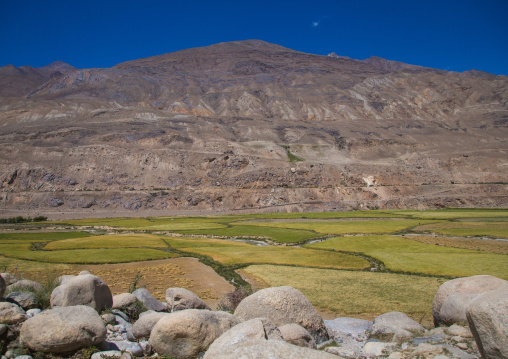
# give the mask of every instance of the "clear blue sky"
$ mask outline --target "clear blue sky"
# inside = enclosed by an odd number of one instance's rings
[[[427,1],[405,0],[315,0],[309,1],[287,0],[227,1],[167,0],[100,0],[0,0],[0,66],[11,64],[18,66],[28,65],[39,68],[59,59],[80,68],[109,67],[121,62],[220,42],[251,39],[259,39],[309,53],[325,55],[331,52],[359,59],[376,56],[418,65],[456,71],[475,69],[508,76],[508,0],[431,0]]]

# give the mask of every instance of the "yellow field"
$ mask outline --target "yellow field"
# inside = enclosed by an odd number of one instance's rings
[[[411,316],[418,321],[423,319],[428,323],[432,318],[432,301],[439,286],[446,280],[444,279],[385,273],[341,271],[327,269],[301,268],[267,265],[253,265],[242,270],[259,277],[271,286],[291,286],[303,292],[315,306],[334,312],[336,316],[346,316],[350,315],[371,319],[380,313],[384,313],[392,311],[401,311]]]
[[[166,240],[171,247],[181,250],[210,256],[216,261],[226,264],[263,263],[284,264],[302,266],[313,266],[325,268],[361,269],[369,267],[369,263],[364,259],[354,256],[335,252],[314,250],[296,247],[268,246],[254,246],[246,243],[215,239],[207,239],[171,237],[167,237]]]
[[[145,234],[122,234],[116,235],[107,235],[82,238],[75,238],[50,242],[45,247],[45,249],[50,250],[75,249],[85,249],[108,248],[126,248],[141,247],[166,248],[166,245],[158,236]]]

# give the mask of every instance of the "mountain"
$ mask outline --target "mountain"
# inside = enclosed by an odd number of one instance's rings
[[[32,90],[46,82],[52,78],[57,78],[76,70],[76,68],[70,65],[60,61],[58,61],[43,67],[35,68],[28,66],[17,67],[10,65],[0,67],[0,97],[17,97],[26,95]]]
[[[4,211],[63,212],[88,213],[130,211],[224,211],[241,210],[254,211],[337,210],[358,208],[431,208],[446,206],[506,206],[508,175],[506,144],[508,132],[508,78],[473,70],[463,73],[447,72],[374,57],[365,60],[307,54],[258,40],[248,40],[216,44],[122,63],[110,68],[78,69],[59,63],[32,71],[34,80],[24,81],[17,68],[6,66],[0,70],[12,73],[9,84],[2,83],[0,102],[0,185]]]

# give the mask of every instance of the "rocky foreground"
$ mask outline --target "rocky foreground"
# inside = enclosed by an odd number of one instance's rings
[[[0,324],[0,348],[3,359],[18,359],[66,357],[99,359],[108,357],[125,359],[134,357],[197,358],[362,358],[387,357],[391,359],[414,358],[430,358],[439,359],[508,358],[508,281],[486,275],[455,279],[447,282],[438,289],[433,304],[434,328],[428,330],[402,312],[391,312],[376,317],[373,322],[351,318],[322,319],[307,298],[299,291],[289,286],[263,289],[243,299],[235,308],[231,302],[223,301],[223,308],[234,312],[214,311],[193,293],[183,288],[169,288],[166,292],[166,303],[159,302],[145,288],[113,296],[107,284],[98,277],[85,271],[76,276],[65,275],[59,278],[58,286],[51,292],[50,302],[45,304],[41,301],[42,284],[27,280],[18,280],[8,273],[2,273],[0,279]],[[41,310],[46,304],[49,309]]]

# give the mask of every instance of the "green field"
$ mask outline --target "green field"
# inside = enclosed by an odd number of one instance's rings
[[[388,235],[367,236],[354,236],[333,238],[322,242],[306,245],[305,248],[315,248],[348,251],[367,254],[384,262],[388,269],[395,271],[409,272],[451,276],[470,276],[480,274],[488,274],[508,279],[508,261],[505,255],[465,249],[453,248],[422,243],[401,237]]]
[[[178,233],[189,234],[195,234],[205,236],[217,236],[243,238],[252,238],[267,239],[281,243],[292,243],[305,241],[317,237],[322,237],[322,234],[306,230],[291,229],[272,227],[263,227],[261,228],[255,224],[250,225],[242,224],[233,224],[229,227],[220,229],[206,230],[196,230],[178,231]]]
[[[313,231],[322,234],[343,234],[366,233],[391,233],[396,232],[415,226],[428,223],[433,223],[436,221],[416,220],[382,220],[348,221],[333,221],[318,221],[300,222],[296,221],[286,222],[282,222],[272,221],[274,222],[248,223],[252,226],[265,227],[272,227],[290,229]]]
[[[467,221],[462,221],[460,222],[449,222],[443,223],[422,225],[414,228],[415,231],[438,233],[450,236],[460,236],[465,237],[484,236],[508,238],[508,222],[500,222],[490,221],[486,222],[480,221],[471,222]]]

